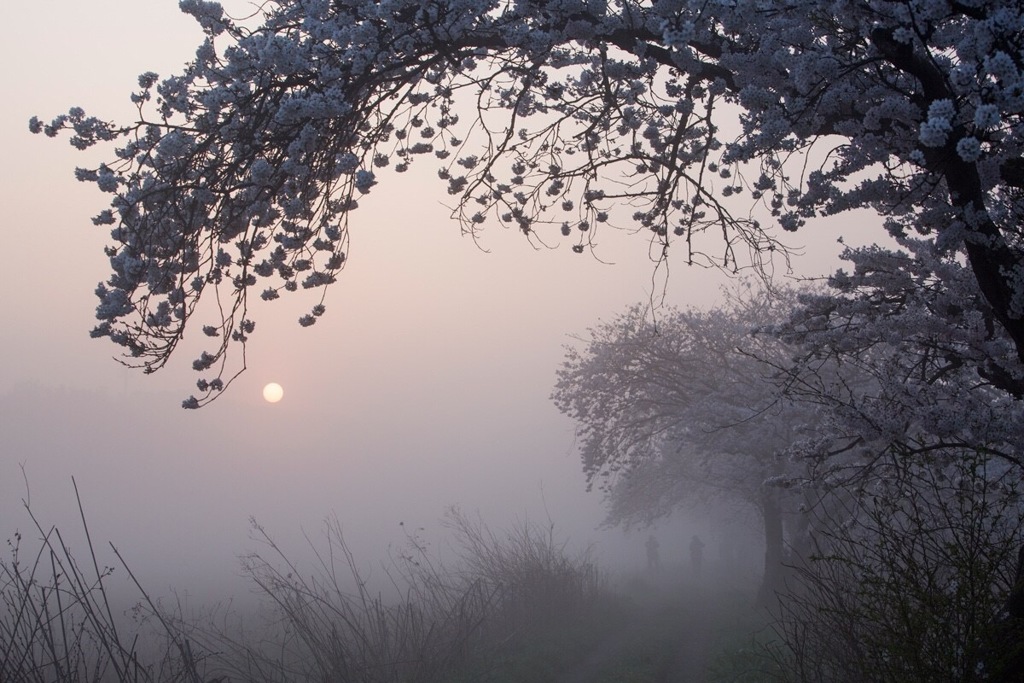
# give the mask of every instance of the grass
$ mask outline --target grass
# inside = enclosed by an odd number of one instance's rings
[[[679,582],[655,587],[646,584],[619,589],[612,587],[595,598],[574,620],[557,619],[512,644],[488,677],[476,672],[466,680],[506,683],[550,682],[629,683],[688,682],[746,680],[772,680],[768,678],[737,678],[740,665],[757,677],[766,669],[762,647],[753,648],[748,656],[740,657],[740,644],[752,641],[756,629],[763,629],[766,620],[751,608],[754,598],[752,587],[749,593],[721,590]]]
[[[458,556],[447,565],[432,557],[416,538],[385,565],[389,598],[369,587],[335,520],[328,521],[323,540],[310,544],[315,558],[311,567],[296,566],[262,527],[253,523],[264,550],[245,558],[243,570],[265,600],[261,619],[242,622],[223,615],[203,620],[186,616],[180,606],[152,599],[111,547],[139,594],[132,630],[110,602],[112,567],[100,565],[79,501],[80,520],[87,542],[84,563],[74,557],[58,528],[44,528],[28,510],[41,542],[35,552],[28,554],[18,533],[9,542],[8,559],[0,559],[0,681],[7,683],[101,683],[107,681],[142,683],[312,682],[371,683],[645,683],[707,680],[716,650],[726,654],[732,667],[741,661],[728,649],[752,623],[741,616],[752,598],[738,595],[723,603],[684,585],[667,589],[616,590],[586,552],[571,553],[552,528],[523,523],[499,533],[455,509],[445,519]]]
[[[81,502],[78,498],[82,526],[87,540],[88,557],[84,567],[71,553],[58,528],[43,528],[29,508],[29,515],[40,537],[40,545],[34,553],[23,554],[21,533],[8,541],[9,559],[0,563],[0,680],[15,683],[99,683],[106,680],[140,682],[159,681],[196,683],[200,681],[188,642],[172,631],[167,632],[169,649],[156,661],[146,664],[139,659],[139,639],[121,632],[111,604],[108,587],[114,568],[98,563]]]

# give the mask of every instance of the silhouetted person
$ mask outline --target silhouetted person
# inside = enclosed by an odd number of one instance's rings
[[[660,565],[660,560],[659,549],[660,545],[655,536],[651,533],[646,542],[646,548],[648,568],[649,571],[657,570]]]
[[[694,535],[689,545],[692,569],[695,576],[699,576],[701,572],[704,543],[700,540],[699,536]]]

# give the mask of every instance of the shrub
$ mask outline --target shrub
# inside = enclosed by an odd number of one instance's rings
[[[855,494],[847,490],[827,495],[816,512],[815,551],[796,567],[795,580],[781,598],[777,628],[786,647],[780,652],[790,680],[823,682],[896,681],[902,682],[981,681],[993,667],[993,647],[1003,626],[1000,614],[1011,583],[1017,549],[1022,541],[1022,519],[1018,493],[1020,481],[982,457],[968,453],[951,453],[925,463],[894,458],[872,489]]]

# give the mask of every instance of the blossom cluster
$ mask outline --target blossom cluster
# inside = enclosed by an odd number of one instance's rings
[[[800,386],[828,409],[832,419],[841,429],[854,433],[875,453],[928,454],[971,452],[995,463],[997,470],[1024,467],[1024,405],[1024,366],[1009,335],[999,330],[971,272],[958,258],[935,256],[930,244],[920,239],[904,238],[899,249],[869,247],[847,250],[845,257],[854,268],[839,271],[831,278],[828,289],[804,295],[789,321],[773,329],[778,338],[804,349],[802,361],[786,373],[792,386]],[[849,379],[841,383],[825,381],[818,370],[827,362],[843,368],[848,377],[860,377],[858,390]],[[804,455],[820,459],[821,450]]]
[[[473,234],[491,224],[513,228],[540,245],[563,243],[578,253],[594,247],[599,229],[622,228],[644,234],[656,257],[737,269],[783,250],[771,227],[797,231],[811,217],[871,206],[888,217],[890,231],[935,236],[936,250],[964,252],[988,283],[985,300],[996,308],[1024,298],[1020,262],[1023,173],[1014,165],[1024,153],[1024,11],[1012,0],[949,3],[938,0],[803,0],[798,10],[777,0],[737,0],[709,5],[703,0],[646,3],[515,0],[282,0],[262,6],[260,17],[238,24],[215,1],[183,0],[180,6],[202,26],[206,37],[183,72],[163,79],[145,72],[133,97],[140,115],[132,126],[105,123],[76,108],[46,124],[33,118],[30,130],[52,136],[68,129],[76,148],[117,142],[112,161],[76,174],[112,196],[111,207],[93,220],[111,229],[111,278],[97,289],[99,324],[93,332],[125,347],[129,360],[152,372],[164,365],[182,338],[201,297],[218,295],[226,302],[221,319],[199,325],[213,344],[194,366],[225,381],[200,380],[199,406],[229,383],[228,351],[253,333],[246,296],[255,286],[266,301],[303,288],[319,294],[300,324],[311,325],[324,313],[323,289],[335,282],[348,257],[350,217],[365,193],[382,191],[388,174],[431,162],[464,230]],[[997,319],[1024,348],[1024,327],[1004,309]],[[802,159],[826,159],[810,173],[797,172]],[[742,130],[729,130],[738,112]]]

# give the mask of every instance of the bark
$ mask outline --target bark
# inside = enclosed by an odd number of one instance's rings
[[[1013,302],[1016,293],[1015,272],[1021,261],[1021,255],[1008,244],[1005,236],[988,214],[986,196],[976,165],[961,160],[954,146],[963,131],[958,129],[949,134],[950,141],[944,148],[926,152],[926,161],[930,169],[941,175],[945,180],[951,204],[958,209],[970,228],[965,240],[965,248],[970,266],[995,319],[1001,324],[1015,344],[1018,356],[1024,363],[1024,320],[1014,311]],[[872,34],[872,40],[879,52],[891,65],[916,78],[921,85],[921,93],[912,97],[923,110],[933,101],[952,98],[943,73],[934,61],[914,52],[910,46],[894,40],[891,29],[876,29]],[[1012,187],[1019,181],[1019,164],[1006,164],[1001,174],[1010,177]],[[1018,385],[1003,388],[1018,398],[1024,393],[1024,387]]]
[[[785,565],[785,556],[782,511],[777,490],[768,489],[763,492],[761,502],[761,512],[764,526],[765,556],[764,572],[761,585],[758,592],[757,601],[758,606],[770,606],[777,592],[783,588]]]

